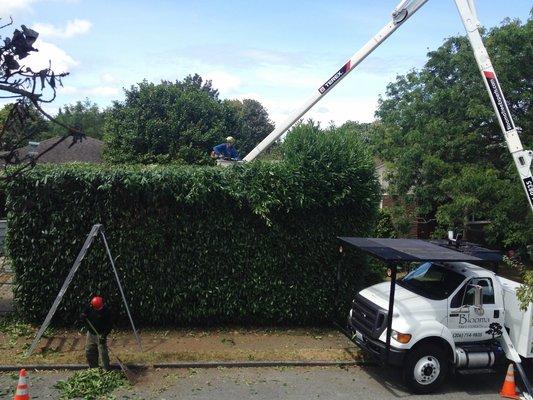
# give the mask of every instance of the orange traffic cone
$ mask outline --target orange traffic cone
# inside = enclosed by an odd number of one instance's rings
[[[500,392],[500,396],[507,398],[514,399],[519,399],[519,396],[517,395],[515,382],[514,375],[514,367],[512,363],[511,363],[508,368],[505,380],[503,384],[502,388]]]
[[[21,369],[19,375],[19,379],[15,395],[12,400],[28,400],[30,399],[27,381],[27,376],[26,371],[25,369]]]

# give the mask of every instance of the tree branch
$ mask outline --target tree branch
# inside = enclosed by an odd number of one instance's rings
[[[0,84],[0,91],[4,91],[16,94],[19,96],[27,98],[31,100],[35,98],[38,98],[42,96],[42,94],[36,94],[21,88],[3,84]]]

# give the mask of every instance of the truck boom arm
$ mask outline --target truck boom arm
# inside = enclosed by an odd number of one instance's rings
[[[455,0],[456,5],[464,25],[486,88],[489,93],[491,101],[497,117],[508,148],[513,158],[529,202],[530,207],[533,211],[533,181],[532,174],[530,169],[533,157],[533,152],[529,150],[524,150],[512,117],[487,51],[483,43],[479,30],[480,24],[475,9],[474,0]]]
[[[513,158],[517,169],[531,209],[533,210],[533,179],[531,171],[531,166],[533,158],[533,151],[524,150],[515,125],[504,97],[495,72],[481,37],[479,30],[480,25],[475,10],[474,0],[454,0],[464,25],[487,90],[509,150]],[[395,9],[392,15],[392,20],[344,64],[331,78],[326,81],[306,103],[264,139],[245,157],[243,161],[251,161],[268,148],[278,139],[313,106],[318,102],[336,85],[363,60],[391,35],[402,24],[429,0],[403,0]]]
[[[302,107],[292,113],[289,118],[273,131],[264,139],[248,154],[244,157],[243,161],[252,161],[260,154],[267,149],[310,109],[318,102],[336,85],[343,79],[362,61],[382,43],[402,24],[421,7],[429,0],[403,0],[396,8],[392,15],[392,20],[386,25],[370,40],[357,52],[329,79],[328,79]]]

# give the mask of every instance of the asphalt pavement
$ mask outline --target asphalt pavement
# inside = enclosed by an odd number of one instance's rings
[[[182,399],[229,400],[256,399],[260,400],[281,399],[303,400],[314,399],[356,400],[361,399],[377,400],[414,398],[435,400],[446,399],[468,400],[477,399],[500,399],[498,392],[503,381],[505,372],[459,375],[452,376],[438,394],[413,396],[402,386],[399,371],[390,370],[386,371],[376,366],[360,367],[266,368],[227,368],[172,370],[151,370],[139,375],[139,382],[133,388],[122,388],[113,393],[117,399],[159,400]],[[30,393],[32,399],[59,399],[59,392],[52,387],[57,381],[68,378],[73,372],[62,371],[44,372],[30,371]],[[16,374],[5,373],[0,375],[0,399],[11,399],[16,385]]]

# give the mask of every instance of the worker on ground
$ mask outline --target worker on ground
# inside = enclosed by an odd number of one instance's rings
[[[110,364],[107,343],[107,337],[112,328],[111,317],[110,311],[104,303],[104,299],[99,296],[94,296],[90,302],[90,306],[85,309],[81,315],[81,318],[84,322],[87,328],[86,347],[86,357],[90,368],[98,368],[99,364],[99,357],[103,367],[106,371],[110,369]]]
[[[225,143],[220,144],[214,147],[211,155],[214,158],[219,158],[236,160],[240,160],[239,154],[235,147],[235,143],[236,141],[234,137],[228,136],[226,139]]]

